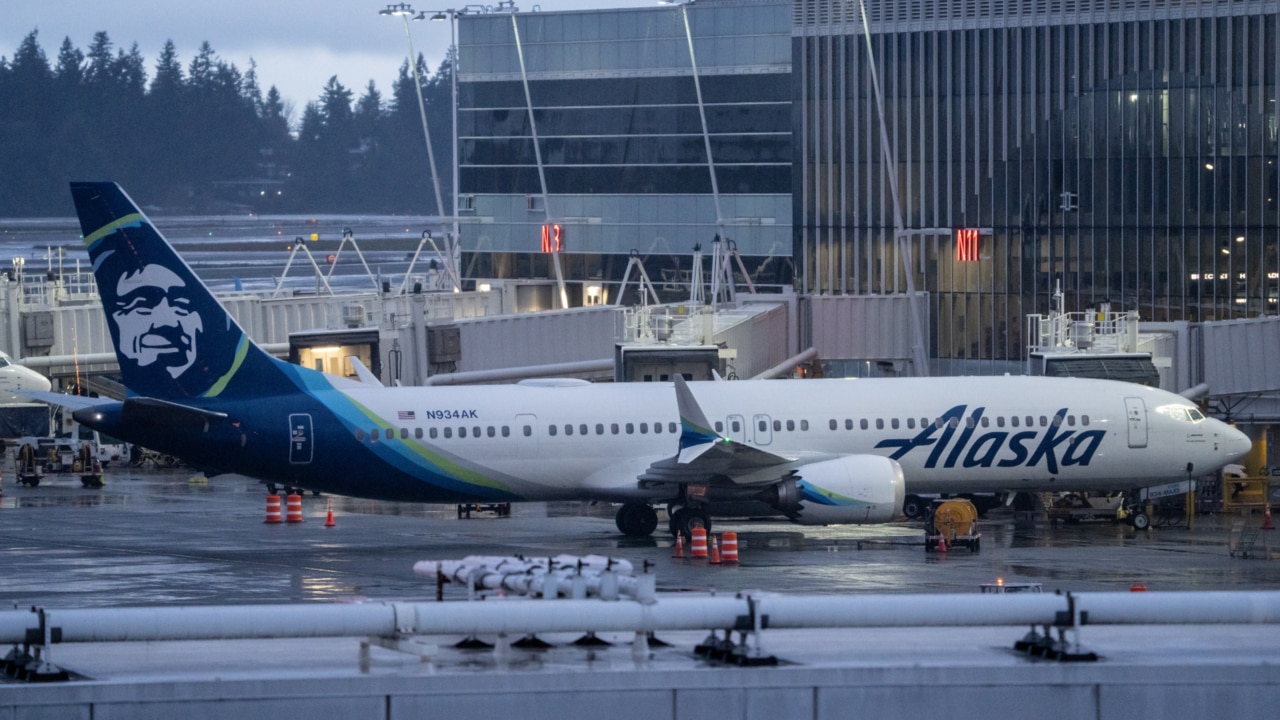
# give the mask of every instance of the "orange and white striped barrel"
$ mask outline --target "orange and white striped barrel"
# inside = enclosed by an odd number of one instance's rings
[[[691,532],[692,537],[690,548],[690,558],[708,558],[707,531],[702,527],[694,527]]]
[[[721,534],[721,560],[722,564],[734,564],[738,563],[738,541],[736,532],[731,531],[727,531]]]
[[[281,523],[281,501],[279,495],[273,493],[267,495],[265,524],[276,524]]]
[[[289,494],[286,499],[286,523],[299,523],[303,521],[302,510],[302,499],[300,494]]]

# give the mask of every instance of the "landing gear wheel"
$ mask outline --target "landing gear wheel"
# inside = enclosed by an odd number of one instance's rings
[[[926,506],[924,500],[918,496],[914,495],[907,495],[904,500],[902,509],[905,516],[909,519],[913,520],[922,517],[925,511]]]
[[[694,527],[703,527],[710,535],[711,529],[711,521],[708,513],[703,508],[681,508],[671,513],[670,524],[671,533],[674,537],[678,533],[688,538],[692,538],[692,531]]]
[[[1133,527],[1137,530],[1147,530],[1150,526],[1150,518],[1144,511],[1135,511],[1130,517],[1130,521]]]
[[[649,504],[637,502],[627,502],[620,506],[617,512],[615,520],[618,529],[624,534],[630,537],[648,537],[654,532],[658,523],[657,513]]]

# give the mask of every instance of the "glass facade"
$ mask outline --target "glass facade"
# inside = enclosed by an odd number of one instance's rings
[[[462,215],[478,219],[462,225],[463,247],[498,254],[540,253],[543,224],[560,224],[565,254],[610,254],[620,257],[619,274],[629,253],[688,255],[699,242],[706,248],[718,231],[729,236],[745,256],[778,256],[789,266],[792,253],[792,116],[790,3],[777,1],[747,0],[729,3],[584,12],[465,15],[459,18],[459,187]],[[494,258],[491,273],[523,270],[520,260]]]
[[[796,156],[793,169],[796,287],[802,293],[882,293],[904,291],[907,271],[932,302],[931,352],[945,372],[1022,358],[1024,315],[1050,311],[1054,288],[1062,287],[1068,312],[1102,306],[1138,310],[1145,321],[1217,320],[1277,313],[1280,279],[1277,145],[1278,3],[1229,0],[1188,3],[1171,0],[1029,0],[933,2],[902,0],[868,3],[870,34],[910,260],[895,253],[895,223],[865,36],[857,4],[834,0],[795,0],[792,9],[792,61]]]

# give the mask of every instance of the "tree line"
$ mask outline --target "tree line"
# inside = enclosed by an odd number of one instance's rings
[[[295,125],[291,106],[273,86],[262,92],[253,60],[245,72],[220,57],[206,40],[184,68],[173,41],[166,42],[150,72],[136,42],[127,50],[116,48],[106,32],[98,32],[85,52],[65,38],[51,63],[33,29],[10,58],[0,57],[0,217],[64,216],[70,213],[69,180],[116,180],[142,205],[168,213],[437,213],[414,82],[406,59],[385,100],[372,79],[358,98],[333,75],[316,99],[307,102]],[[450,208],[452,155],[450,95],[451,63],[447,58],[434,74],[427,72],[420,54],[417,63],[445,205]]]

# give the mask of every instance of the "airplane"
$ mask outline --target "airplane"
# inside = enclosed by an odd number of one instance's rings
[[[595,384],[573,379],[545,379],[498,386],[385,387],[363,367],[352,380],[277,360],[253,343],[121,188],[110,182],[76,182],[70,185],[129,395],[122,402],[45,394],[46,402],[75,403],[74,419],[101,432],[182,458],[208,473],[233,472],[284,486],[373,499],[430,503],[479,503],[567,500],[620,502],[615,524],[626,536],[649,536],[659,525],[655,505],[667,505],[670,531],[686,534],[717,516],[780,516],[802,525],[888,522],[899,518],[906,492],[951,494],[995,490],[1123,490],[1211,473],[1243,456],[1250,448],[1249,438],[1175,394],[1129,383],[1074,378],[998,377],[779,380]]]
[[[11,356],[4,352],[0,351],[0,405],[20,404],[29,402],[26,396],[21,394],[28,391],[45,392],[51,390],[51,382],[47,377],[35,371],[14,362]]]

